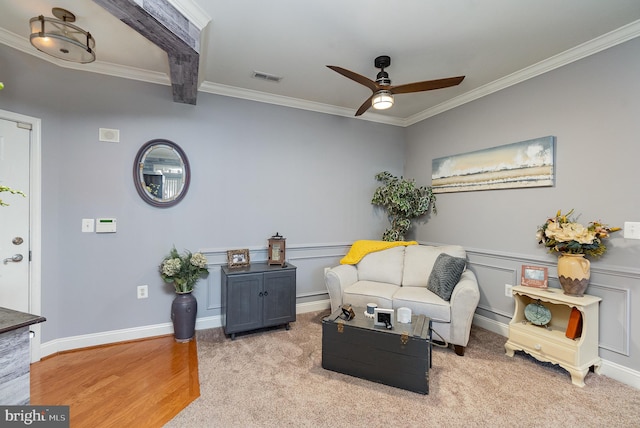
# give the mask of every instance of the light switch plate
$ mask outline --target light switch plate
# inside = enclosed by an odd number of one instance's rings
[[[93,233],[94,231],[94,226],[95,222],[94,219],[82,219],[82,232],[85,233]]]

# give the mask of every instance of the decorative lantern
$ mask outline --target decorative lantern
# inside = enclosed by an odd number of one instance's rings
[[[268,239],[268,265],[279,265],[283,266],[285,263],[285,256],[286,238],[285,238],[277,233]]]

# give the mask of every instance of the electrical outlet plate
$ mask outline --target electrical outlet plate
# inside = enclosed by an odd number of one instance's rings
[[[148,298],[148,285],[141,285],[137,287],[137,298],[140,299]]]
[[[509,284],[505,284],[505,296],[508,297],[513,297],[512,290],[512,288],[513,286]]]
[[[623,227],[624,233],[623,237],[626,239],[640,239],[640,222],[625,222]]]

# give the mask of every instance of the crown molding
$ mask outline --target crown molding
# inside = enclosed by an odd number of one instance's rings
[[[357,119],[403,127],[407,127],[426,119],[540,75],[579,60],[640,36],[640,19],[629,24],[542,61],[463,94],[448,101],[406,118],[399,118],[368,112]],[[4,44],[62,67],[169,86],[170,80],[167,74],[98,61],[84,65],[58,60],[33,49],[28,41],[22,37],[0,28],[0,43]],[[354,118],[352,109],[245,89],[204,81],[198,89],[199,91],[248,100],[345,117]],[[172,0],[172,4],[192,20],[191,12],[195,14],[194,22],[202,24],[203,20],[202,14],[198,15],[197,5],[190,0]]]
[[[200,91],[219,95],[271,104],[298,109],[311,111],[333,115],[354,118],[354,113],[353,109],[341,107],[315,102],[257,91],[230,86],[204,81],[199,88]],[[398,126],[403,126],[402,120],[397,118],[370,113],[366,113],[357,119],[368,120]]]
[[[0,43],[63,68],[84,71],[145,82],[169,86],[171,85],[169,77],[166,73],[157,72],[143,69],[115,64],[97,60],[88,64],[82,64],[61,60],[45,54],[34,48],[28,40],[4,29],[0,28]]]
[[[542,61],[487,84],[412,116],[406,119],[404,126],[409,126],[433,116],[517,84],[579,60],[640,36],[640,19],[629,24]]]
[[[193,24],[195,25],[198,30],[202,31],[212,19],[194,0],[167,0],[172,6]]]

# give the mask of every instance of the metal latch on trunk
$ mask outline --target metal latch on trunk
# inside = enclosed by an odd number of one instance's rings
[[[401,338],[400,338],[402,345],[406,345],[408,343],[409,339],[408,333],[407,332],[403,332],[401,335]]]

